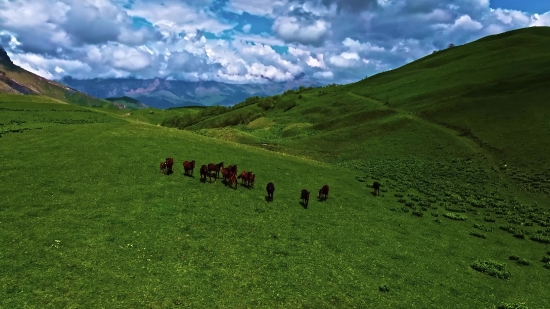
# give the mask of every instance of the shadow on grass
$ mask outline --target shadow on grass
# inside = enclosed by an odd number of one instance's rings
[[[270,196],[265,196],[266,203],[267,202],[273,202],[273,198],[268,197]]]
[[[308,209],[308,204],[307,204],[302,201],[299,202],[301,206],[305,209]]]

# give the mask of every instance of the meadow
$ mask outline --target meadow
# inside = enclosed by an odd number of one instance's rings
[[[512,31],[435,53],[392,71],[381,73],[350,85],[298,89],[268,98],[250,98],[232,107],[120,110],[108,102],[71,93],[17,70],[7,72],[56,98],[0,94],[0,308],[89,308],[494,308],[550,309],[550,168],[549,162],[550,106],[546,104],[550,27],[534,27]],[[255,189],[239,186],[235,191],[221,182],[199,182],[200,165],[222,162],[256,174]],[[161,174],[158,164],[167,157],[175,158],[174,175]],[[182,161],[196,160],[195,177],[183,176]],[[327,201],[317,201],[317,193],[323,184],[331,186]],[[305,188],[312,192],[307,210],[300,203],[300,191]],[[266,183],[275,183],[274,202],[266,203]],[[374,181],[381,182],[380,196],[373,196],[371,186]]]
[[[547,286],[550,282],[550,215],[546,196],[525,193],[481,159],[443,155],[427,156],[430,150],[392,153],[399,145],[382,152],[388,141],[380,139],[379,155],[343,160],[338,164],[288,154],[155,125],[108,112],[70,105],[42,97],[1,95],[0,102],[2,128],[0,166],[0,307],[165,308],[254,308],[548,308]],[[222,162],[256,173],[256,188],[229,189],[220,182],[200,183],[197,169],[202,164]],[[159,173],[159,163],[169,156],[175,158],[174,174],[167,176]],[[196,159],[195,177],[183,176],[182,161]],[[331,187],[327,202],[317,202],[317,190],[325,183]],[[305,188],[312,192],[308,209],[300,206],[300,190]],[[265,186],[270,181],[276,185],[273,203],[265,202]],[[382,183],[381,196],[373,196],[370,186],[375,179]],[[468,153],[465,143],[450,138],[449,145]],[[447,140],[448,132],[433,129],[440,143]]]

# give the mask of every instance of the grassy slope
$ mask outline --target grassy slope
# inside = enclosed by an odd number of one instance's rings
[[[518,205],[524,214],[513,213],[519,220],[531,214],[544,215],[543,209],[513,197],[474,163],[435,161],[426,162],[428,169],[406,159],[390,164],[369,160],[371,175],[385,183],[382,197],[372,197],[362,181],[372,182],[372,177],[355,179],[356,172],[313,161],[277,154],[253,147],[209,139],[186,132],[134,122],[129,123],[96,111],[62,104],[10,102],[0,102],[2,123],[12,120],[27,121],[18,126],[32,128],[36,122],[48,122],[50,127],[6,134],[0,140],[0,194],[3,198],[0,204],[0,270],[0,306],[5,307],[103,307],[118,308],[192,306],[203,308],[291,307],[314,308],[345,307],[400,308],[489,308],[502,302],[525,301],[532,308],[548,308],[550,304],[546,294],[550,276],[540,261],[550,246],[513,237],[496,227],[508,224],[508,216],[498,215],[504,205]],[[199,165],[211,162],[237,163],[240,169],[253,170],[257,175],[256,188],[232,190],[219,183],[202,183],[196,178],[182,176],[181,161],[195,159]],[[416,189],[427,172],[442,174],[436,179],[438,186],[423,186],[434,201],[427,209],[405,207],[392,196],[401,192],[409,202],[412,195],[427,201]],[[513,276],[507,280],[494,278],[473,270],[470,266],[477,258],[505,263]],[[448,207],[460,208],[467,197],[487,206],[466,212],[467,221],[455,221],[442,217]],[[176,158],[175,175],[159,175],[158,163],[167,156]],[[496,228],[483,239],[470,236],[475,222]],[[328,202],[316,202],[315,190],[327,182],[331,187]],[[303,187],[313,192],[308,210],[299,205],[299,192]],[[265,186],[270,180],[276,184],[275,202],[264,202]],[[531,262],[531,266],[522,266],[507,259],[514,254]],[[401,208],[422,212],[424,217],[416,217]],[[390,287],[389,294],[378,291],[384,283]],[[541,226],[520,226],[532,233]],[[496,223],[483,222],[485,216],[495,217]],[[439,214],[438,223],[430,213]]]
[[[536,27],[517,30],[498,35],[487,37],[463,46],[433,54],[395,70],[374,76],[368,79],[342,88],[344,90],[377,98],[384,101],[389,100],[392,107],[416,113],[425,119],[452,127],[470,129],[471,133],[469,137],[489,149],[502,160],[512,164],[518,162],[527,164],[531,167],[550,168],[550,162],[546,158],[550,145],[544,142],[550,135],[550,106],[546,99],[550,94],[550,82],[547,78],[550,74],[550,27]]]
[[[126,110],[120,110],[115,113],[128,118],[151,124],[157,125],[161,123],[165,119],[172,116],[185,114],[192,113],[197,113],[201,108],[188,107],[183,108],[171,109],[164,110],[153,108],[148,108],[130,111]]]
[[[309,156],[339,164],[350,165],[352,160],[364,160],[379,156],[400,158],[405,155],[417,158],[471,158],[494,168],[507,163],[509,176],[515,178],[520,185],[528,184],[537,192],[550,193],[550,185],[540,173],[550,168],[550,161],[546,158],[550,150],[550,145],[547,141],[550,134],[550,106],[545,100],[549,93],[550,85],[546,76],[550,76],[550,27],[534,27],[492,36],[461,46],[441,51],[392,71],[379,74],[354,84],[306,91],[302,93],[282,96],[275,109],[267,111],[265,117],[257,121],[269,124],[262,127],[256,123],[221,129],[205,130],[218,120],[240,111],[234,111],[200,123],[189,129],[202,129],[200,133],[215,137],[231,138],[237,142],[252,143],[268,148]],[[294,102],[297,106],[285,112],[285,107]]]
[[[0,63],[0,70],[5,72],[7,77],[28,88],[39,94],[80,106],[95,107],[110,110],[114,110],[119,109],[114,105],[108,101],[89,96],[83,93],[71,90],[66,86],[56,82],[50,81],[16,66],[11,68],[8,68]],[[8,88],[2,91],[3,86],[0,84],[0,93],[11,93]]]

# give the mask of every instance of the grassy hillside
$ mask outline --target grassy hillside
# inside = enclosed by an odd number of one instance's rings
[[[361,161],[369,172],[361,173],[327,164],[225,141],[219,141],[178,130],[123,119],[107,113],[37,98],[32,102],[12,102],[0,100],[1,122],[24,129],[23,133],[8,132],[0,139],[0,197],[0,256],[0,307],[57,307],[162,308],[178,306],[208,308],[290,308],[369,307],[380,308],[494,308],[498,305],[525,302],[529,308],[549,308],[547,293],[550,253],[550,214],[542,199],[515,194],[498,175],[477,163],[443,158],[427,160],[380,156]],[[194,177],[182,176],[182,161],[196,159],[198,165],[222,161],[257,173],[255,189],[231,189],[220,183],[200,183],[197,166]],[[175,157],[174,175],[160,175],[158,165],[167,156]],[[316,200],[316,191],[325,183],[330,185],[329,199],[323,203]],[[270,181],[276,184],[274,203],[266,203],[264,186]],[[308,210],[300,204],[299,194],[302,187],[312,191]],[[375,180],[383,182],[382,196],[374,197],[367,186]],[[251,126],[269,123],[258,118]],[[315,114],[306,120],[314,124]]]
[[[546,158],[550,145],[547,141],[550,136],[550,105],[547,101],[550,91],[550,27],[534,27],[509,32],[484,38],[468,44],[433,54],[395,70],[377,75],[355,84],[343,87],[343,90],[389,102],[391,107],[412,112],[425,119],[464,132],[466,136],[510,164],[519,163],[528,164],[529,168],[550,167],[550,162]]]
[[[6,63],[0,62],[0,94],[27,94],[42,95],[73,104],[83,106],[114,110],[118,109],[115,105],[108,101],[95,98],[56,82],[51,81],[27,71],[15,65],[10,65]]]
[[[423,159],[452,157],[473,160],[495,168],[500,168],[521,187],[532,193],[550,194],[550,161],[546,159],[550,149],[550,105],[546,103],[550,81],[545,77],[550,75],[550,27],[533,27],[484,38],[471,43],[437,52],[397,69],[376,75],[354,84],[288,92],[284,95],[252,102],[244,108],[204,119],[185,128],[209,136],[223,138],[295,154],[305,155],[344,166],[360,167],[362,161],[372,158],[400,158],[406,156]]]
[[[138,100],[135,99],[127,96],[124,96],[120,97],[106,98],[105,100],[112,102],[120,109],[126,109],[135,110],[147,108],[149,107],[147,106]]]
[[[165,110],[153,108],[145,108],[137,110],[120,110],[115,113],[129,119],[140,121],[151,124],[157,125],[161,124],[163,120],[172,117],[184,115],[191,115],[199,113],[203,108],[201,107],[184,107],[180,108],[170,109]]]

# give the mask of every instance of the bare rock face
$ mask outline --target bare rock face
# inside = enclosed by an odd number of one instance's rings
[[[11,66],[13,66],[14,65],[4,48],[1,45],[0,47],[0,63],[7,64]]]

